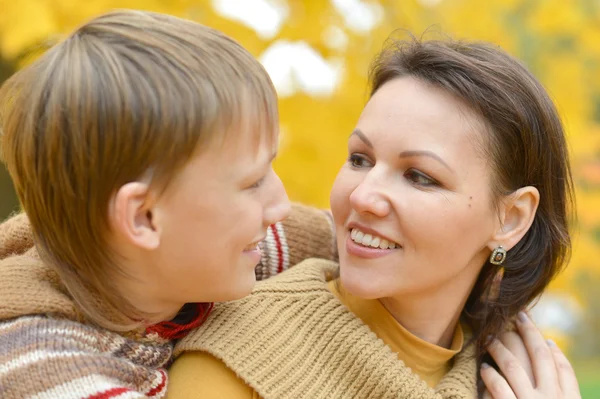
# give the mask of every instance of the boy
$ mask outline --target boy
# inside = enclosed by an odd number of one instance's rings
[[[291,210],[282,184],[272,168],[278,141],[278,117],[275,91],[265,70],[246,50],[221,33],[192,22],[150,12],[116,11],[101,16],[83,25],[30,66],[11,77],[0,90],[2,153],[27,217],[17,216],[0,227],[0,398],[33,396],[69,398],[92,397],[163,397],[167,382],[164,368],[171,360],[172,342],[206,319],[212,302],[238,299],[250,293],[256,279],[255,269],[269,276],[308,256],[333,258],[333,244],[327,216],[317,211],[297,207],[286,227],[279,223]],[[293,245],[287,251],[285,235]],[[28,238],[30,222],[34,240]]]

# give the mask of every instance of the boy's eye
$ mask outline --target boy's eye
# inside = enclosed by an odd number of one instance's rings
[[[430,177],[423,173],[413,169],[409,169],[405,174],[406,178],[416,185],[424,186],[426,187],[433,186],[437,186],[438,184],[434,179]]]
[[[254,189],[258,188],[264,183],[265,179],[265,177],[263,177],[256,181],[255,183],[248,187],[248,189]]]
[[[349,164],[353,167],[356,168],[369,167],[373,165],[362,155],[358,154],[351,154],[348,159]]]

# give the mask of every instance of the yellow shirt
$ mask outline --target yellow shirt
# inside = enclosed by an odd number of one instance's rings
[[[395,352],[402,361],[433,388],[449,370],[451,358],[463,348],[463,333],[460,323],[457,327],[450,350],[425,341],[415,336],[400,325],[378,300],[367,300],[355,297],[338,289],[339,285],[332,281],[327,284],[330,291],[351,311],[357,316],[381,339]],[[260,399],[259,395],[220,360],[205,352],[188,352],[181,355],[169,370],[168,399],[187,398],[226,399]]]

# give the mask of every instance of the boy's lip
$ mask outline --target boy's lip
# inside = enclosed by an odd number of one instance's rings
[[[396,240],[392,239],[376,230],[356,222],[352,222],[348,223],[347,228],[349,232],[354,228],[358,229],[364,233],[369,234],[385,239],[390,242],[395,243],[398,247],[402,247]]]

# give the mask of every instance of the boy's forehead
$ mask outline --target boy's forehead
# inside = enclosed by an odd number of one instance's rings
[[[218,142],[207,143],[199,152],[195,158],[199,162],[212,170],[216,168],[223,173],[230,175],[234,180],[252,173],[270,164],[277,152],[278,144],[277,129],[272,132],[264,133],[242,131],[230,132],[230,134],[223,135]]]
[[[267,121],[248,120],[248,117],[235,123],[230,123],[229,126],[225,127],[217,139],[212,141],[217,147],[241,150],[251,150],[255,152],[259,152],[266,149],[270,152],[276,151],[279,144],[279,127],[273,123],[266,123]]]
[[[223,102],[217,105],[209,118],[211,126],[206,126],[204,138],[200,144],[200,152],[204,149],[210,150],[227,148],[239,152],[249,152],[257,153],[263,148],[268,148],[268,153],[277,150],[279,134],[277,102],[263,98],[245,87],[238,94],[232,102]]]

